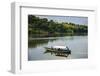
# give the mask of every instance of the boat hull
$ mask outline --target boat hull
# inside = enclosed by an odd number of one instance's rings
[[[67,49],[69,50],[58,49],[45,47],[46,51],[49,52],[61,54],[61,55],[66,54],[71,54],[71,50]]]

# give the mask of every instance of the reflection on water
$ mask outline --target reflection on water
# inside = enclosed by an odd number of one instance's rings
[[[88,58],[88,41],[87,36],[68,36],[64,37],[55,37],[41,38],[37,38],[29,39],[28,46],[28,59],[29,61],[36,60],[48,60],[63,59],[67,59],[82,58]],[[55,45],[68,46],[70,48],[71,52],[71,54],[66,56],[65,57],[61,55],[61,56],[55,54],[50,52],[48,53],[44,47],[46,47],[57,46]]]
[[[34,47],[34,48],[44,44],[48,44],[48,42],[52,42],[57,39],[32,39],[34,40],[29,40],[28,42],[28,46],[29,48]]]
[[[49,53],[52,55],[63,57],[69,57],[67,56],[71,54],[72,53],[68,54],[70,53],[65,53],[60,51],[59,53],[59,51],[55,52],[56,51],[50,51],[46,50],[44,53],[44,54]]]

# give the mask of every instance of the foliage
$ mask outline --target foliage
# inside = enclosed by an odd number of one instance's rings
[[[29,15],[28,18],[28,31],[29,37],[37,37],[34,35],[36,35],[36,33],[38,38],[39,36],[43,37],[50,36],[55,36],[68,35],[69,33],[74,34],[79,33],[77,34],[82,33],[83,33],[87,34],[88,30],[88,27],[85,25],[81,25],[72,23],[64,22],[61,23],[53,21],[54,20],[49,20],[46,18],[40,18],[33,15]]]

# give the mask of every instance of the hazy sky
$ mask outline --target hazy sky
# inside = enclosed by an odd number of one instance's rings
[[[49,20],[53,20],[57,22],[69,22],[77,24],[88,25],[88,17],[84,17],[72,16],[55,16],[47,15],[49,16],[45,15],[35,15],[41,18],[47,18]]]

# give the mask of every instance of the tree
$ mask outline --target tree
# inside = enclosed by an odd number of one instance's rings
[[[36,16],[32,15],[28,15],[28,28],[29,30],[28,31],[30,36],[34,34],[44,34],[40,36],[46,36],[48,33],[48,37],[49,35],[52,36],[50,35],[54,36],[56,34],[60,34],[58,35],[63,34],[67,35],[69,33],[73,33],[71,34],[78,33],[87,33],[88,31],[88,26],[84,25],[74,24],[75,23],[61,22],[63,23],[56,22],[52,20],[48,20],[47,18],[40,18]]]

